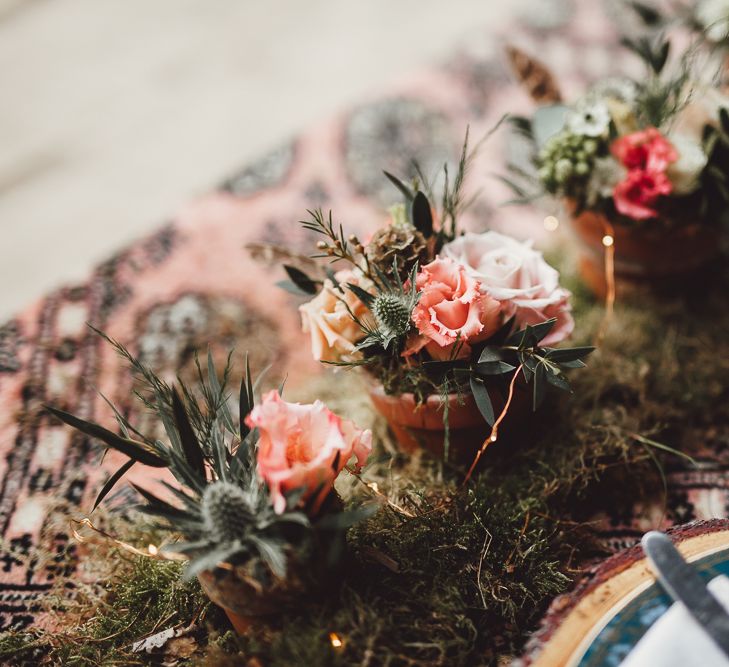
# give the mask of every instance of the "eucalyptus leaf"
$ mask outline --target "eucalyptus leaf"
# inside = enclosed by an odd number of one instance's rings
[[[515,366],[503,361],[491,361],[487,362],[480,362],[475,365],[476,372],[480,375],[499,375],[507,373],[515,369]]]
[[[498,348],[498,346],[503,345],[509,337],[513,329],[515,320],[515,316],[513,316],[503,324],[495,334],[488,339],[488,347],[494,348]]]
[[[371,294],[359,286],[351,283],[347,283],[347,287],[361,300],[363,304],[370,308],[373,302],[375,297]]]
[[[571,393],[571,387],[567,379],[561,374],[547,373],[546,375],[546,379],[548,383],[560,389]]]
[[[313,295],[318,293],[321,283],[312,279],[299,269],[290,265],[284,265],[284,269],[293,283],[306,294]]]
[[[544,364],[538,364],[534,371],[533,394],[533,410],[536,411],[543,401],[546,394],[546,378],[545,376],[546,372]]]
[[[552,318],[545,321],[535,325],[532,325],[531,332],[534,336],[538,342],[544,339],[552,330],[557,322],[557,318]]]
[[[296,286],[292,281],[288,280],[282,280],[275,282],[276,286],[296,296],[311,296],[310,293],[303,290]]]
[[[495,421],[494,411],[491,399],[487,390],[483,382],[472,376],[470,379],[470,386],[474,399],[481,414],[489,426],[493,425]]]
[[[545,357],[551,361],[563,364],[565,362],[569,362],[583,359],[596,349],[592,346],[584,346],[582,347],[549,349]]]
[[[417,191],[412,201],[411,208],[411,219],[413,224],[423,235],[427,240],[433,233],[433,221],[430,203],[423,192]]]
[[[489,346],[484,348],[481,352],[478,359],[479,363],[489,362],[493,362],[502,361],[503,357],[503,352],[498,348]]]
[[[540,106],[535,112],[532,121],[532,132],[537,149],[543,147],[550,138],[559,132],[564,128],[565,122],[569,108],[561,104]]]
[[[557,363],[562,368],[575,369],[586,368],[586,363],[579,359],[565,362],[564,361]]]

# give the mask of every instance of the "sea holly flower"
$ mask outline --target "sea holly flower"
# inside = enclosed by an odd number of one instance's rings
[[[323,237],[316,245],[321,252],[313,257],[348,263],[353,281],[329,273],[330,281],[321,281],[284,266],[299,293],[317,294],[315,299],[301,307],[305,330],[312,335],[313,354],[330,365],[361,368],[378,381],[385,395],[406,396],[420,405],[432,405],[431,397],[473,394],[486,422],[493,423],[495,416],[487,409],[486,382],[495,387],[514,380],[516,372],[528,382],[533,377],[541,397],[546,383],[564,389],[569,387],[560,367],[537,359],[536,343],[553,344],[564,340],[574,328],[569,306],[570,292],[559,285],[559,275],[531,245],[494,232],[463,235],[457,222],[468,200],[462,189],[467,167],[472,159],[466,138],[456,171],[444,170],[444,190],[436,207],[419,185],[427,180],[416,163],[416,177],[407,183],[385,171],[385,175],[404,198],[403,204],[390,208],[391,220],[363,243],[321,210],[309,211],[310,219],[301,223],[305,229]],[[552,189],[580,189],[589,177],[592,163],[609,150],[606,137],[590,137],[563,129],[544,143],[539,166]],[[444,451],[448,451],[448,410],[444,410]],[[524,336],[517,345],[507,342],[515,330]],[[343,289],[348,300],[328,298]],[[511,380],[489,377],[512,374]],[[548,368],[550,381],[543,376]]]
[[[163,496],[135,486],[145,502],[137,508],[155,518],[156,527],[171,534],[159,553],[190,558],[184,577],[207,576],[234,569],[249,588],[264,592],[291,583],[293,591],[305,582],[302,576],[314,571],[326,545],[350,525],[369,514],[371,508],[360,507],[342,512],[339,503],[322,504],[333,490],[334,480],[353,456],[358,467],[364,464],[371,450],[371,434],[332,414],[319,400],[312,405],[286,404],[276,392],[269,392],[257,406],[253,379],[247,361],[238,399],[239,412],[235,421],[228,402],[227,382],[231,368],[231,356],[220,376],[209,351],[206,374],[198,363],[198,380],[194,387],[179,381],[179,388],[169,386],[118,342],[109,339],[144,387],[137,396],[159,420],[167,440],[149,440],[113,406],[121,434],[48,405],[48,412],[86,435],[93,437],[130,458],[101,488],[94,507],[98,505],[133,464],[167,470],[160,482]],[[289,566],[298,573],[289,580]]]

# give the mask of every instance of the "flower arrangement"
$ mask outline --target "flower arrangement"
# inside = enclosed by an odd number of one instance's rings
[[[236,627],[244,627],[242,618],[274,613],[311,588],[320,585],[327,569],[334,568],[342,548],[343,530],[370,512],[368,507],[356,507],[345,512],[333,486],[336,478],[353,458],[353,470],[361,468],[371,452],[372,435],[329,411],[319,400],[309,406],[285,402],[278,391],[266,392],[259,404],[254,403],[255,389],[248,366],[240,387],[238,424],[233,418],[226,389],[230,368],[230,355],[220,383],[212,358],[208,353],[207,379],[199,363],[197,387],[171,387],[134,358],[119,342],[110,341],[127,360],[147,391],[137,393],[144,405],[155,413],[167,435],[168,443],[145,436],[115,409],[120,434],[53,407],[46,407],[51,414],[67,424],[130,458],[107,482],[96,499],[94,509],[134,464],[168,470],[176,483],[160,480],[167,497],[163,498],[135,485],[144,502],[137,509],[157,519],[159,528],[171,537],[158,551],[165,557],[187,559],[186,578],[197,576],[210,598],[224,608]]]
[[[497,411],[505,408],[519,374],[531,388],[533,409],[541,403],[548,385],[569,389],[564,370],[581,366],[591,347],[555,349],[573,330],[568,291],[560,286],[558,274],[530,244],[493,231],[480,234],[460,232],[457,221],[464,206],[462,191],[466,168],[472,158],[466,137],[456,177],[450,183],[447,168],[440,212],[433,209],[430,197],[419,188],[422,177],[409,184],[385,172],[406,200],[390,208],[390,220],[364,244],[355,236],[345,237],[344,230],[319,210],[310,212],[311,218],[302,225],[321,236],[316,257],[346,264],[346,268],[311,276],[291,265],[284,266],[290,279],[282,286],[314,297],[300,307],[303,329],[310,336],[312,353],[319,361],[339,366],[364,368],[380,384],[372,399],[384,413],[382,395],[408,399],[410,413],[429,404],[436,395],[448,448],[449,415],[466,401],[475,401],[477,420],[468,424],[498,426]]]
[[[618,278],[647,280],[687,274],[715,258],[719,249],[718,236],[729,211],[729,98],[696,74],[700,52],[689,48],[668,67],[670,42],[658,36],[646,36],[622,42],[643,61],[646,73],[642,79],[610,78],[596,82],[583,96],[566,106],[556,98],[539,108],[531,118],[516,117],[512,119],[519,133],[528,139],[531,150],[531,165],[510,165],[511,176],[505,180],[515,191],[519,202],[532,201],[548,194],[564,203],[583,247],[581,266],[585,278],[598,293],[608,290],[613,272]],[[614,271],[603,265],[603,244],[614,247]]]
[[[597,211],[619,224],[637,225],[660,221],[669,225],[693,222],[714,223],[724,214],[729,197],[725,175],[729,157],[727,142],[729,138],[729,98],[725,98],[715,89],[703,87],[691,79],[685,65],[677,75],[665,79],[660,77],[668,54],[668,41],[657,47],[644,44],[635,47],[648,64],[649,74],[643,81],[609,80],[600,82],[570,107],[562,108],[562,125],[546,139],[535,144],[535,164],[539,181],[548,193],[573,202],[575,209]],[[555,118],[555,108],[550,108],[550,121]]]

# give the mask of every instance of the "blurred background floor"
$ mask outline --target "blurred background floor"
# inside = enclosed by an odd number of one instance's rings
[[[369,0],[363,2],[328,0],[154,0],[0,0],[0,228],[0,322],[57,284],[82,279],[94,264],[123,244],[157,227],[190,198],[213,187],[235,170],[313,121],[453,50],[461,40],[471,39],[497,15],[518,14],[523,2],[500,3],[471,0],[443,3],[436,0]]]

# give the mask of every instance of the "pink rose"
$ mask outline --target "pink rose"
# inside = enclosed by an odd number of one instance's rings
[[[618,212],[636,220],[643,220],[656,217],[658,213],[654,206],[658,198],[670,194],[674,189],[666,173],[670,164],[677,160],[678,155],[673,145],[654,127],[617,138],[611,146],[611,152],[628,170],[626,177],[615,186],[613,193],[614,204]]]
[[[500,303],[481,291],[479,283],[467,273],[466,269],[449,258],[438,258],[422,268],[416,279],[416,286],[421,293],[412,315],[412,319],[421,336],[411,341],[404,354],[413,354],[425,346],[434,358],[448,358],[453,352],[453,346],[457,341],[462,347],[458,356],[465,356],[470,348],[468,343],[486,339],[498,330],[502,322]]]
[[[346,287],[347,282],[358,285],[365,289],[370,289],[371,283],[363,277],[355,275],[352,271],[344,270],[336,273],[335,277],[341,286],[341,290],[337,289],[329,278],[325,280],[321,292],[313,299],[299,307],[303,331],[310,334],[312,354],[317,361],[338,361],[355,353],[355,344],[363,338],[365,334],[361,328],[352,318],[347,307],[360,319],[369,312],[366,306]]]
[[[672,183],[665,173],[634,170],[629,172],[626,178],[614,187],[613,198],[617,211],[626,216],[636,220],[644,220],[656,217],[659,212],[653,207],[659,196],[671,194],[673,188]]]
[[[532,248],[531,242],[523,242],[491,230],[481,234],[468,233],[445,245],[442,250],[442,254],[461,264],[472,278],[478,282],[482,291],[499,301],[505,318],[515,316],[515,327],[522,328],[528,324],[534,325],[554,317],[558,320],[550,333],[541,342],[545,345],[555,345],[569,336],[574,328],[574,322],[571,315],[570,292],[559,285],[559,273],[544,260],[542,254]]]
[[[276,513],[283,513],[286,508],[285,493],[296,489],[305,488],[304,500],[319,492],[312,505],[314,514],[332,488],[334,481],[351,457],[355,455],[357,468],[363,466],[372,449],[372,435],[369,430],[361,431],[352,422],[342,419],[333,413],[320,401],[307,405],[285,402],[276,391],[269,391],[246,418],[246,423],[249,427],[258,429],[260,435],[257,452],[257,461],[259,474],[269,487]]]
[[[677,154],[671,143],[655,128],[651,127],[645,130],[622,136],[615,140],[611,146],[611,153],[629,170],[637,169],[652,172],[665,172],[669,164],[677,159]]]

